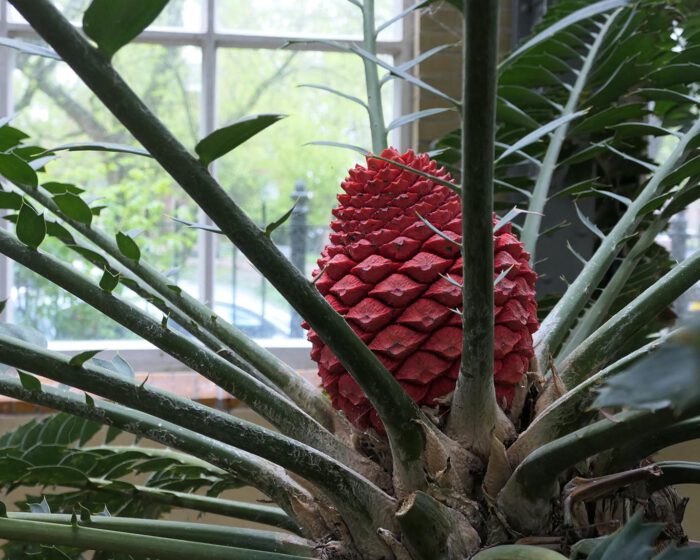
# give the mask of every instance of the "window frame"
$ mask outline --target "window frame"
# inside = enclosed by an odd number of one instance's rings
[[[220,31],[216,27],[216,0],[202,0],[202,26],[200,30],[161,28],[149,28],[131,42],[157,44],[168,47],[195,46],[201,50],[200,136],[204,137],[216,129],[217,75],[217,50],[221,48],[236,49],[277,49],[285,45],[289,49],[305,51],[341,51],[330,44],[314,42],[296,42],[306,40],[332,40],[344,46],[357,40],[328,35],[282,35],[247,32]],[[90,349],[103,349],[109,352],[119,352],[138,371],[181,371],[185,368],[177,361],[145,341],[118,340],[114,341],[95,340],[50,341],[49,348],[68,353]],[[199,230],[198,234],[199,288],[199,299],[209,305],[214,301],[215,245],[214,234]],[[377,41],[377,50],[379,54],[392,56],[396,66],[409,60],[413,57],[415,27],[414,17],[408,16],[394,24],[402,28],[395,39]],[[296,368],[304,369],[314,367],[308,355],[309,342],[300,338],[284,339],[256,339],[257,342]],[[12,78],[14,55],[10,48],[0,48],[0,115],[13,115]],[[13,261],[0,254],[0,300],[8,300],[0,319],[12,322]],[[29,24],[10,21],[7,0],[0,0],[0,37],[25,39],[38,37]],[[414,104],[413,90],[401,80],[394,80],[394,117],[411,111]],[[412,145],[414,127],[401,127],[392,140],[400,149]],[[395,0],[398,9],[408,5],[410,0]],[[204,223],[212,223],[202,212],[199,220]],[[287,45],[291,39],[294,43]]]

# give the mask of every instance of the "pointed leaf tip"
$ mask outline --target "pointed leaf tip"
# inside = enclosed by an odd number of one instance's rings
[[[266,226],[263,232],[265,236],[269,238],[274,231],[279,227],[285,223],[293,213],[300,199],[297,199],[289,210],[281,217],[277,220],[272,222]]]
[[[86,362],[95,356],[103,350],[92,350],[79,353],[70,358],[69,365],[76,367],[80,367]]]
[[[286,116],[282,114],[260,114],[246,117],[213,132],[200,141],[194,148],[202,164],[207,165],[231,151],[249,139]]]
[[[50,514],[51,510],[49,505],[45,497],[43,497],[41,503],[30,503],[26,504],[30,507],[30,512],[33,513],[46,514]]]
[[[38,378],[32,375],[19,370],[18,371],[20,382],[24,389],[33,392],[41,392],[41,383]]]

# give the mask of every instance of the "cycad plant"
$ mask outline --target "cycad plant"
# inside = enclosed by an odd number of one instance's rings
[[[655,239],[672,217],[698,197],[700,126],[696,97],[700,66],[698,22],[684,13],[684,2],[559,1],[534,36],[497,62],[497,0],[451,1],[464,16],[463,99],[453,99],[417,78],[411,70],[441,47],[396,67],[376,56],[376,36],[385,25],[375,22],[373,0],[352,0],[366,32],[362,44],[335,44],[363,58],[367,101],[329,90],[367,108],[373,147],[342,183],[329,241],[312,279],[303,277],[278,250],[269,235],[285,217],[260,230],[209,174],[209,164],[279,119],[276,115],[257,115],[218,130],[188,150],[153,115],[111,66],[112,55],[151,23],[168,0],[146,2],[94,0],[84,14],[82,35],[46,0],[10,0],[53,50],[9,41],[10,47],[63,59],[144,148],[86,144],[63,148],[127,150],[156,160],[306,321],[322,391],[144,262],[137,242],[126,232],[103,232],[79,185],[51,182],[43,166],[60,151],[32,146],[7,122],[0,129],[0,172],[8,184],[0,199],[16,229],[0,231],[0,252],[58,285],[232,394],[274,426],[274,431],[135,381],[128,363],[86,351],[69,358],[45,348],[31,328],[5,324],[0,339],[0,361],[18,372],[0,377],[0,393],[61,411],[0,438],[0,477],[6,486],[60,486],[63,490],[37,498],[29,513],[1,512],[0,531],[9,557],[76,558],[93,549],[97,558],[223,559],[344,558],[415,560],[454,559],[699,558],[681,529],[684,505],[671,486],[700,480],[700,464],[655,461],[649,457],[666,446],[697,437],[700,426],[700,332],[694,327],[660,331],[655,319],[700,278],[700,252],[663,271]],[[541,306],[539,330],[534,291],[537,247],[550,198],[565,197],[572,204],[593,200],[599,222],[576,206],[581,221],[601,239],[565,292]],[[421,155],[389,149],[380,88],[394,78],[436,94],[462,115],[461,131],[438,141],[436,153]],[[160,520],[173,506],[269,524],[270,531]],[[103,272],[99,283],[43,250],[48,234]],[[225,489],[243,485],[261,490],[276,506],[236,502],[218,496]],[[160,321],[114,292],[120,283],[163,313]],[[167,448],[110,445],[119,430],[162,444]],[[663,138],[672,152],[658,163],[645,153],[649,136]],[[106,445],[89,443],[101,424],[110,426]],[[400,118],[397,127],[438,112],[430,109]],[[122,479],[133,472],[150,474],[141,486]],[[397,15],[394,21],[430,4],[423,0]],[[35,375],[47,378],[79,391],[45,385]],[[516,207],[494,216],[495,202]],[[554,234],[565,243],[566,228]]]

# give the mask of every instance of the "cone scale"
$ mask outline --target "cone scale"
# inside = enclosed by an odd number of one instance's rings
[[[380,160],[368,157],[366,166],[356,165],[341,186],[344,192],[338,195],[339,206],[334,209],[329,243],[322,251],[314,277],[316,286],[325,298],[347,321],[418,405],[432,408],[441,413],[447,412],[459,372],[462,340],[461,305],[462,258],[458,244],[449,242],[426,225],[419,215],[457,243],[461,243],[461,213],[459,197],[449,188]],[[534,285],[536,277],[529,264],[529,255],[507,224],[494,233],[494,280],[504,271],[509,271],[494,287],[495,302],[494,373],[497,399],[502,408],[508,409],[516,388],[523,380],[533,354],[532,333],[538,328]],[[322,385],[336,409],[342,411],[358,429],[384,432],[381,421],[359,386],[312,329],[307,336],[312,344],[311,358],[317,363]],[[417,155],[411,151],[402,154],[390,147],[381,156],[448,181],[452,178],[425,154]]]

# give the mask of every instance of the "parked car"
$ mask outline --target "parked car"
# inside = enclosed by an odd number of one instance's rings
[[[280,338],[289,336],[289,320],[287,314],[279,313],[273,315],[281,315],[274,322],[265,317],[258,312],[237,304],[226,302],[215,302],[214,309],[217,314],[229,321],[240,330],[252,338]],[[283,321],[286,314],[287,320]]]

